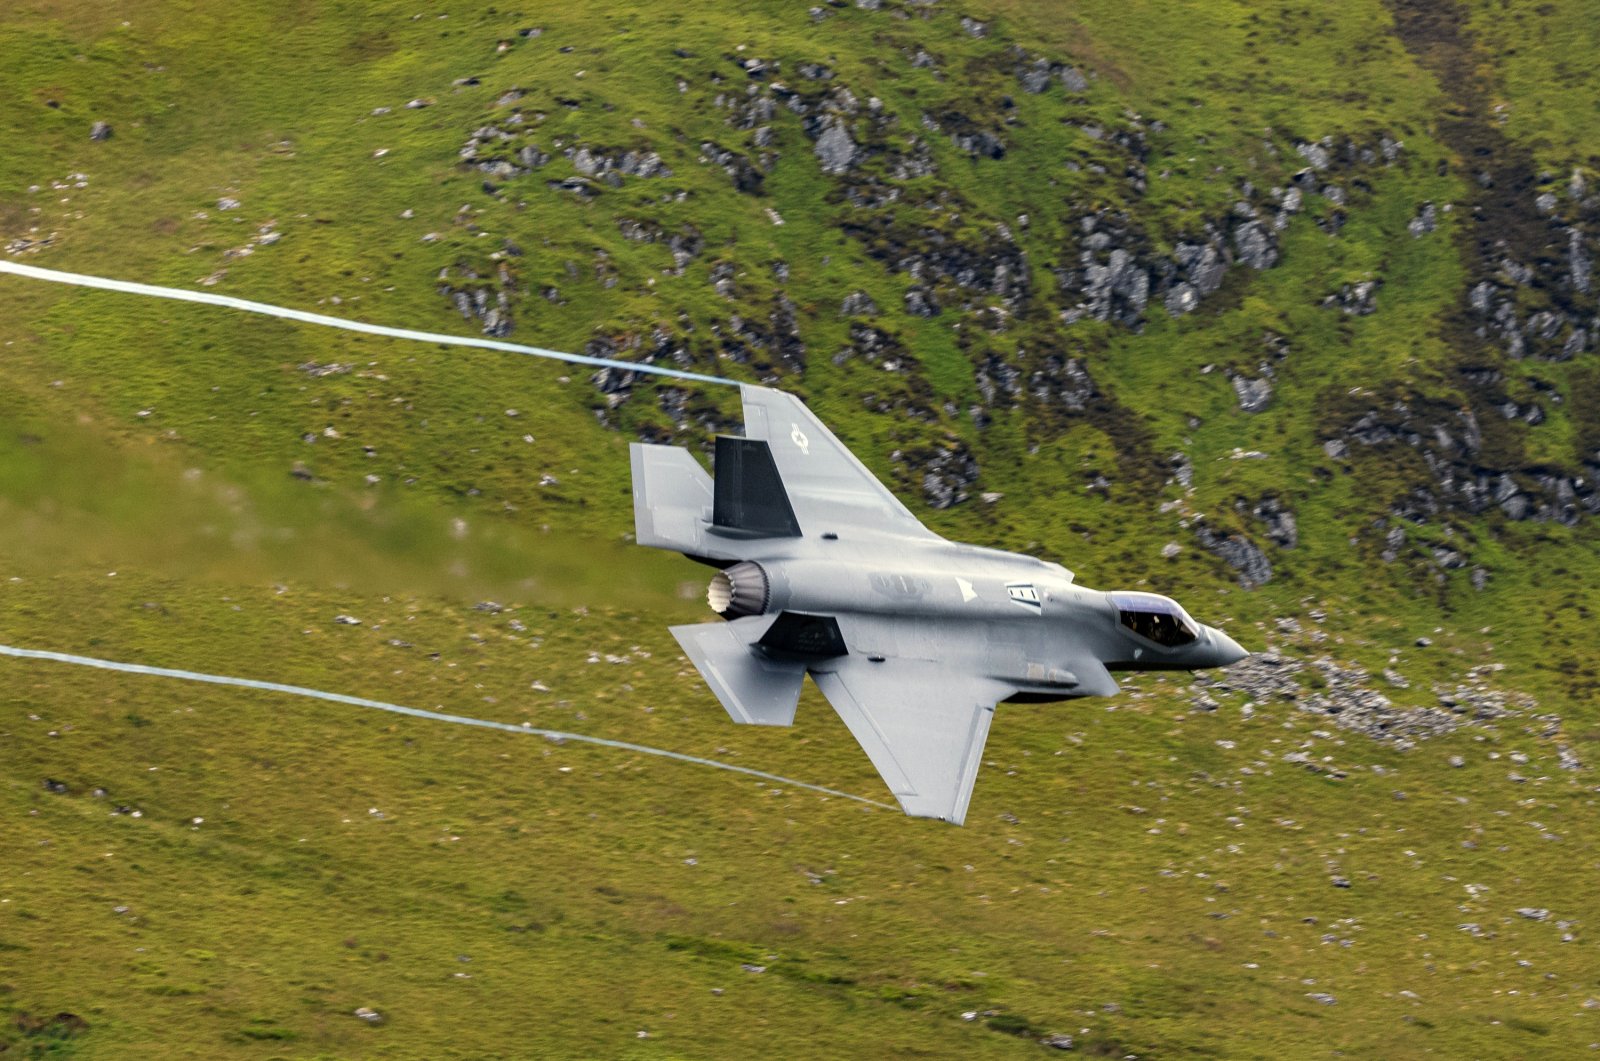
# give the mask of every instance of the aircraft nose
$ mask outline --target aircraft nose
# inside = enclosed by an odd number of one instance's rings
[[[1229,636],[1221,631],[1213,628],[1211,632],[1212,643],[1216,656],[1216,666],[1226,666],[1240,661],[1251,654]]]

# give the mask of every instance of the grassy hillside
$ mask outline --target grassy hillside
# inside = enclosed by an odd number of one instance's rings
[[[0,1045],[21,1057],[726,1056],[751,1052],[1025,1055],[1056,1034],[1096,1054],[1557,1056],[1593,1044],[1600,988],[1584,900],[1600,861],[1592,819],[1600,731],[1591,629],[1600,430],[1595,411],[1600,192],[1584,5],[1236,4],[861,3],[684,11],[657,3],[498,13],[478,6],[23,2],[0,13],[0,71],[19,99],[0,116],[0,243],[14,261],[237,295],[337,315],[672,365],[797,391],[941,534],[1060,559],[1090,585],[1148,585],[1269,655],[1228,676],[1135,678],[1117,700],[1001,711],[965,829],[689,765],[285,697],[14,660],[1,660]],[[703,755],[882,800],[882,783],[824,702],[809,691],[793,731],[731,726],[665,632],[703,617],[701,567],[632,547],[625,443],[640,437],[701,447],[738,418],[734,391],[315,329],[213,309],[0,278],[0,643],[271,680]]]

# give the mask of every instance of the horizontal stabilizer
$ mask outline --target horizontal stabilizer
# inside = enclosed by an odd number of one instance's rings
[[[720,531],[751,538],[800,537],[801,530],[768,445],[765,441],[719,435],[716,440],[713,524]]]
[[[676,626],[669,628],[687,656],[735,722],[760,725],[791,726],[805,673],[805,663],[771,660],[751,646],[771,620],[756,616],[734,621]]]
[[[687,450],[680,447],[634,443],[630,447],[636,540],[638,544],[682,552],[694,556],[729,558],[715,543],[707,541],[706,524],[711,519],[713,500],[713,480]]]

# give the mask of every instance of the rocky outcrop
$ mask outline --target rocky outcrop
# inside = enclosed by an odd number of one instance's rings
[[[1374,313],[1378,308],[1376,298],[1377,292],[1381,285],[1381,280],[1367,280],[1352,284],[1343,284],[1339,291],[1324,298],[1321,304],[1326,307],[1337,308],[1346,315],[1365,316]]]
[[[1531,358],[1563,362],[1587,351],[1600,340],[1600,308],[1594,300],[1593,260],[1600,251],[1600,195],[1592,195],[1581,172],[1574,171],[1572,180],[1539,194],[1529,205],[1522,221],[1523,248],[1514,247],[1509,240],[1496,241],[1481,263],[1488,274],[1471,286],[1467,300],[1476,335],[1497,345],[1512,359]]]
[[[1100,400],[1101,393],[1080,360],[1049,353],[1029,376],[1028,391],[1039,402],[1074,413],[1081,413]]]
[[[701,156],[723,169],[731,179],[736,190],[748,194],[758,194],[762,193],[765,176],[764,172],[746,156],[722,147],[715,142],[707,141],[700,145]]]
[[[881,327],[860,321],[852,323],[849,329],[850,344],[835,354],[832,360],[834,364],[841,365],[853,359],[858,360],[892,373],[901,372],[913,367],[916,363],[897,336]]]
[[[1513,445],[1502,441],[1491,450],[1485,443],[1484,429],[1471,410],[1441,402],[1412,399],[1367,408],[1323,444],[1326,452],[1349,455],[1357,446],[1381,450],[1404,447],[1415,452],[1427,474],[1427,484],[1398,507],[1397,516],[1415,523],[1425,522],[1445,508],[1476,515],[1497,509],[1511,520],[1551,521],[1572,525],[1584,514],[1600,514],[1600,452],[1591,455],[1571,471],[1503,462],[1502,458],[1515,455]],[[1543,414],[1536,402],[1523,405],[1508,401],[1498,415],[1532,424],[1542,420]]]
[[[964,443],[957,442],[932,452],[919,460],[916,456],[907,456],[906,460],[914,472],[920,473],[920,484],[924,498],[931,508],[944,509],[969,500],[979,478],[978,463]]]
[[[831,118],[825,123],[815,142],[814,151],[825,174],[840,175],[848,172],[857,158],[858,148],[848,129],[839,118]]]
[[[1250,514],[1262,523],[1269,539],[1282,548],[1294,548],[1298,543],[1298,531],[1297,520],[1293,512],[1276,495],[1263,498],[1250,507]]]
[[[436,288],[466,320],[481,322],[483,334],[494,337],[504,337],[510,334],[513,326],[512,304],[517,292],[517,286],[509,262],[501,261],[485,276],[469,264],[459,263],[440,271]]]
[[[1252,378],[1236,372],[1229,372],[1229,379],[1235,391],[1241,410],[1248,413],[1256,413],[1265,409],[1270,402],[1272,395],[1271,372],[1270,366],[1264,366],[1265,371],[1261,377]]]
[[[1326,656],[1305,660],[1271,649],[1219,671],[1196,673],[1195,682],[1197,706],[1202,696],[1214,706],[1216,695],[1238,694],[1257,704],[1292,703],[1298,710],[1327,717],[1340,729],[1409,749],[1420,741],[1448,734],[1466,725],[1485,724],[1538,709],[1532,697],[1493,688],[1488,681],[1496,666],[1474,667],[1454,687],[1435,686],[1432,703],[1398,705],[1375,685],[1370,673],[1351,663],[1341,664]],[[1308,764],[1312,759],[1285,754],[1284,762]]]
[[[1197,520],[1194,525],[1194,533],[1199,544],[1213,553],[1236,570],[1239,584],[1245,588],[1256,588],[1272,580],[1273,571],[1271,563],[1259,546],[1241,534],[1228,532],[1220,533],[1213,530],[1203,521]]]

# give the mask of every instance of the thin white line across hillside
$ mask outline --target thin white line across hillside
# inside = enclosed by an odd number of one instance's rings
[[[113,279],[36,267],[0,259],[0,272],[35,279],[84,287],[218,306],[349,331],[441,344],[496,350],[584,365],[611,368],[713,384],[738,385],[735,380],[648,364],[582,355],[490,339],[468,337],[377,325],[217,294]]]
[[[443,722],[598,745],[730,771],[891,810],[896,808],[867,798],[733,764],[622,741],[449,714],[287,684],[120,662],[71,654],[0,645],[0,655],[24,659],[52,661],[115,671],[290,694]]]

